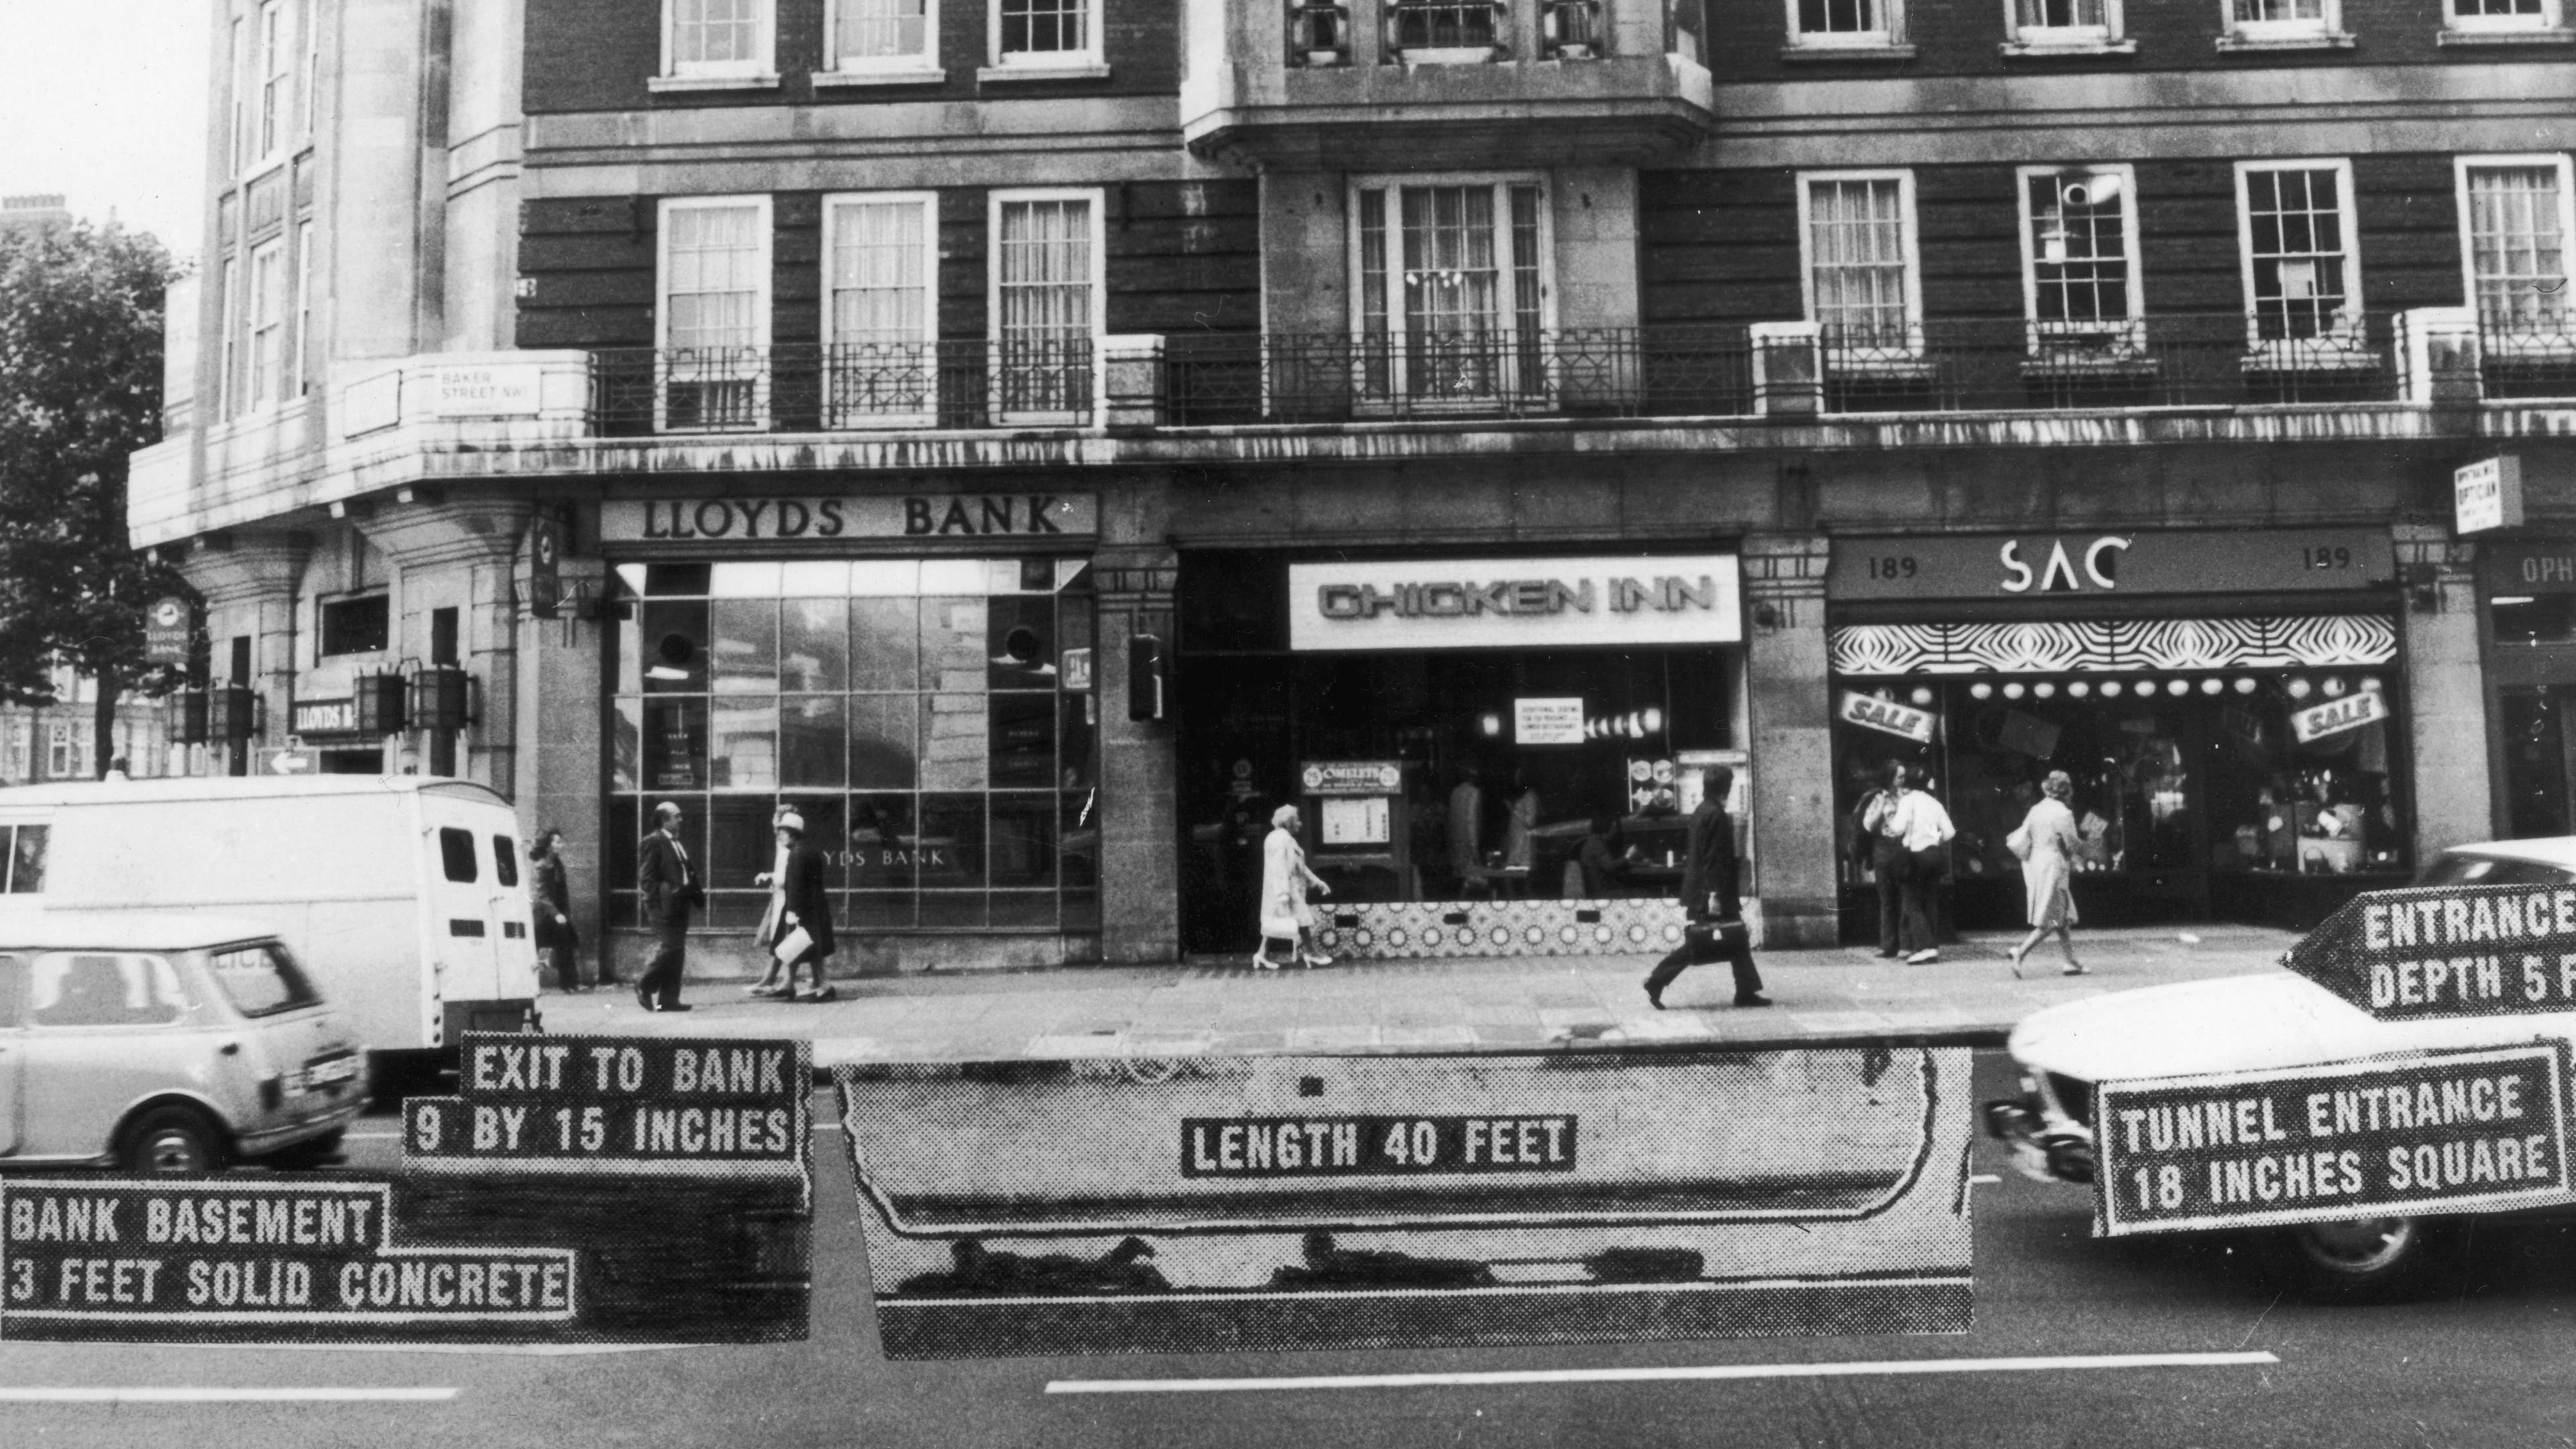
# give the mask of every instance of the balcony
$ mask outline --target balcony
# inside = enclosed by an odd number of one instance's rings
[[[2477,360],[2484,396],[2492,399],[2564,399],[2576,397],[2576,314],[2564,310],[2534,311],[2518,316],[2484,316],[2479,319]]]
[[[815,345],[712,349],[616,349],[592,353],[591,417],[600,437],[725,433],[805,433],[905,428],[1086,427],[1095,419],[1095,349],[1089,338],[998,343],[973,338],[902,344]]]
[[[1715,119],[1693,4],[1662,0],[1188,0],[1190,52],[1182,99],[1184,137],[1196,154],[1275,171],[1338,171],[1368,166],[1403,170],[1640,164],[1671,156],[1710,135]]]

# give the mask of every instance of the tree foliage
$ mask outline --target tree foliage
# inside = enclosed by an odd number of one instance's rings
[[[98,679],[102,735],[117,693],[130,686],[161,693],[171,681],[143,661],[142,612],[152,598],[181,586],[174,572],[145,562],[127,543],[126,496],[129,456],[160,438],[164,292],[179,272],[161,243],[146,234],[78,222],[51,229],[0,234],[0,700],[27,705],[52,702],[51,666],[64,662]]]

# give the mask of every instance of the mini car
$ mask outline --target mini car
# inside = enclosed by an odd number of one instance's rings
[[[2099,1082],[2320,1065],[2393,1052],[2509,1045],[2576,1033],[2576,1014],[2382,1022],[2300,975],[2285,971],[2111,993],[2038,1011],[2014,1028],[2006,1047],[2021,1070],[2021,1098],[1985,1104],[1987,1132],[2010,1145],[2017,1169],[2037,1180],[2089,1184],[2094,1178],[2094,1085]],[[2287,1285],[2314,1299],[2364,1301],[2400,1297],[2429,1284],[2463,1238],[2464,1218],[2446,1215],[2377,1217],[2282,1227],[2256,1235],[2257,1257]],[[2428,864],[2415,884],[2560,887],[2576,882],[2576,836],[2455,846]]]
[[[139,1171],[201,1171],[244,1160],[298,1167],[330,1160],[368,1093],[359,1038],[324,1003],[283,943],[259,923],[188,913],[33,911],[0,917],[0,1167],[92,1165]]]

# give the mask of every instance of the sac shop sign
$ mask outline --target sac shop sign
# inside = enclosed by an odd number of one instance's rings
[[[601,536],[605,541],[637,543],[821,543],[890,539],[926,540],[1090,536],[1097,533],[1096,495],[1024,492],[944,495],[740,497],[612,500],[601,504]]]
[[[1927,535],[1837,540],[1827,576],[1828,599],[2035,599],[2044,597],[2345,590],[2392,583],[2395,557],[2388,534],[2364,529],[2148,531],[2020,535]]]
[[[1563,645],[1737,642],[1741,637],[1737,559],[1732,555],[1438,560],[1290,565],[1291,648],[1299,651],[1463,648]]]

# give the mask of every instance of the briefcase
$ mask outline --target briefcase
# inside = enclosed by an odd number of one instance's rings
[[[1685,943],[1691,953],[1689,958],[1693,964],[1703,964],[1726,959],[1736,950],[1749,949],[1749,934],[1745,923],[1740,919],[1692,922],[1685,926]]]

